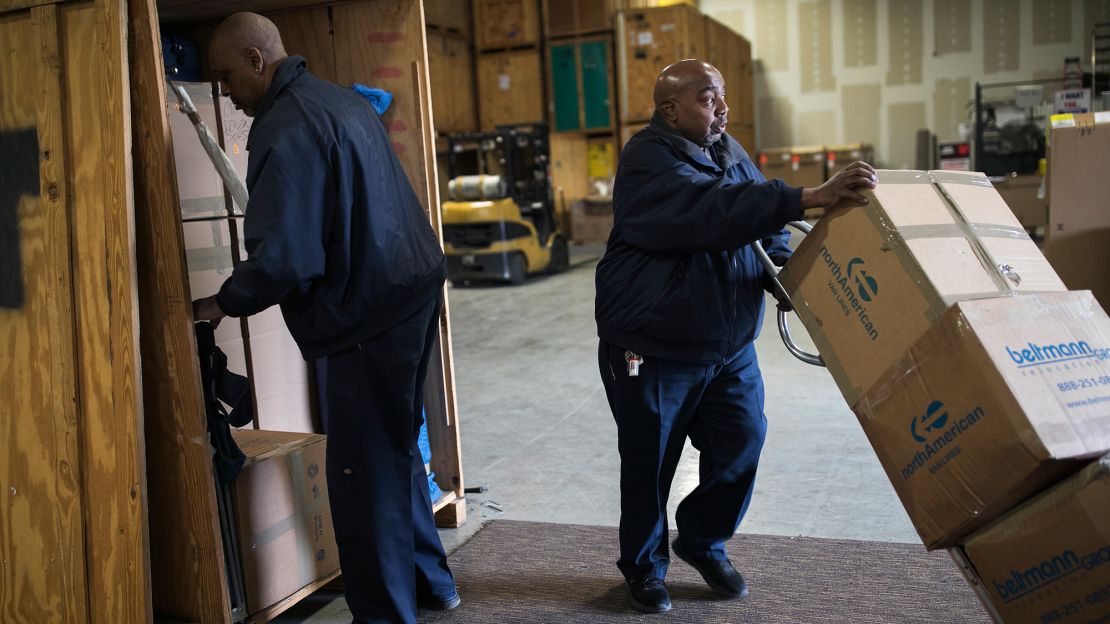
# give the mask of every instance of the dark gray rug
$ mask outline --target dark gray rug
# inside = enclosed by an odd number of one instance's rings
[[[804,623],[849,622],[861,624],[958,623],[990,621],[953,562],[945,552],[926,552],[921,545],[740,534],[729,543],[729,553],[749,583],[751,595],[742,601],[722,600],[709,590],[695,570],[674,558],[667,577],[674,610],[660,615],[642,615],[628,608],[628,593],[614,563],[618,557],[616,528],[507,521],[492,521],[449,557],[464,602],[457,610],[445,613],[421,612],[421,622],[458,624],[479,623],[604,623],[653,622],[728,623]]]

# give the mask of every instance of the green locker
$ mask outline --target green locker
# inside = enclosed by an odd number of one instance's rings
[[[584,129],[602,129],[610,127],[611,115],[608,62],[608,44],[605,40],[580,43],[584,121]]]
[[[550,52],[554,106],[555,131],[571,131],[580,129],[580,113],[578,93],[578,82],[576,52],[576,45],[572,43],[552,46]]]
[[[559,132],[589,130],[603,130],[612,128],[611,80],[610,63],[610,42],[605,39],[591,39],[550,45],[551,90],[554,107],[554,131]]]

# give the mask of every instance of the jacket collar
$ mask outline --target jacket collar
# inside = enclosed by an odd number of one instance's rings
[[[678,151],[689,159],[702,165],[717,170],[726,170],[748,157],[744,149],[727,132],[723,134],[720,140],[711,147],[720,163],[709,157],[701,147],[685,138],[672,126],[656,112],[653,116],[649,125],[653,132],[666,140]]]
[[[272,107],[275,100],[293,81],[306,71],[307,62],[302,56],[292,55],[282,61],[276,69],[273,79],[262,100],[255,114],[255,121],[264,116]]]

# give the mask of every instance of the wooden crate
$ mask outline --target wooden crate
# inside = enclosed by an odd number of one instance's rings
[[[469,42],[462,38],[429,30],[427,36],[430,84],[435,132],[473,132],[477,130],[477,104],[473,57]]]
[[[543,0],[544,30],[546,37],[551,38],[595,34],[606,31],[610,31],[614,28],[615,16],[619,11],[649,8],[682,4],[696,6],[696,0]]]
[[[625,10],[618,13],[617,21],[618,87],[621,122],[640,122],[649,120],[654,110],[653,95],[654,85],[661,69],[677,61],[688,58],[703,58],[706,52],[704,18],[695,7],[684,5],[640,10]]]
[[[0,144],[4,182],[0,188],[0,323],[0,432],[2,500],[0,504],[0,620],[7,622],[148,622],[151,606],[146,550],[146,485],[143,475],[142,418],[136,266],[127,44],[129,13],[125,2],[97,1],[76,3],[5,2],[0,9]]]
[[[465,35],[469,38],[471,31],[470,23],[471,15],[471,4],[469,0],[424,0],[425,21],[427,26],[437,30]]]
[[[474,0],[473,10],[474,18],[474,42],[477,50],[494,50],[539,44],[540,39],[539,14],[538,0]]]
[[[737,129],[754,126],[754,99],[751,48],[750,42],[723,24],[707,16],[704,20],[706,50],[703,59],[715,66],[721,73],[725,81],[727,95],[726,99],[730,109],[729,119],[731,128]],[[754,145],[748,143],[744,146],[754,150]]]
[[[543,73],[540,61],[540,52],[536,48],[501,52],[479,54],[477,63],[480,125],[481,131],[491,131],[499,124],[531,122],[544,120]]]
[[[147,444],[158,452],[148,454],[148,481],[159,496],[150,500],[154,610],[159,614],[187,621],[230,622],[223,552],[212,491],[213,475],[207,448],[192,441],[205,438],[191,326],[190,294],[184,281],[183,253],[172,158],[167,136],[164,100],[156,105],[162,85],[162,68],[153,45],[143,64],[131,59],[135,73],[142,71],[148,86],[133,93],[133,101],[153,100],[133,113],[146,150],[135,176],[148,205],[139,234],[140,266],[150,267],[139,293],[140,309],[158,322],[157,344],[144,345],[144,382],[163,391],[146,395],[146,413],[158,421],[148,421]],[[311,72],[343,85],[373,77],[373,84],[394,94],[393,105],[383,117],[394,148],[436,232],[440,231],[439,193],[436,181],[425,28],[419,0],[371,0],[305,8],[296,0],[255,0],[230,7],[205,1],[167,0],[159,3],[160,17],[168,21],[209,20],[195,23],[201,40],[219,18],[236,9],[267,13],[281,29],[288,52],[307,56]],[[433,458],[431,465],[446,496],[435,504],[437,523],[455,526],[466,520],[449,329],[449,307],[445,304],[426,384],[425,400]],[[253,623],[271,619],[327,581],[323,579],[250,618]],[[146,25],[157,42],[157,22]]]
[[[633,122],[625,124],[622,124],[620,132],[620,140],[619,145],[622,150],[632,136],[647,126],[649,122],[643,121],[645,122]]]
[[[565,231],[569,231],[569,209],[575,202],[585,198],[589,191],[587,146],[588,142],[584,135],[565,134],[550,136],[551,175],[557,210],[557,220],[563,227]]]

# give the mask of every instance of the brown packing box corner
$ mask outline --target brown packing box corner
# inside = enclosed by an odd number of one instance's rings
[[[576,242],[603,242],[607,241],[613,226],[614,219],[611,198],[588,197],[581,201],[574,202],[571,207],[571,239]]]
[[[1047,181],[1049,216],[1044,253],[1070,289],[1091,289],[1105,308],[1110,308],[1110,211],[1106,200],[1110,167],[1110,110],[1093,114],[1053,116],[1049,138],[1047,165]]]
[[[256,613],[338,570],[339,562],[332,521],[325,472],[326,435],[241,429],[232,431],[235,441],[248,458],[232,487],[244,577],[248,613]]]
[[[1010,208],[1023,227],[1032,228],[1046,225],[1048,221],[1047,200],[1038,197],[1040,189],[1042,185],[1043,177],[1037,174],[1008,176],[991,180],[999,194]]]
[[[856,161],[861,161],[873,164],[874,155],[872,145],[864,143],[852,143],[843,145],[827,146],[826,151],[826,180]]]
[[[955,301],[1020,293],[1066,290],[1059,278],[986,178],[981,173],[878,170],[879,187],[864,194],[871,200],[865,207],[835,207],[815,225],[813,231],[802,240],[780,277],[798,312],[849,405],[853,405]]]
[[[791,148],[787,147],[780,148],[769,148],[760,150],[758,157],[758,164],[760,170],[768,180],[778,179],[782,179],[790,184],[789,180],[792,179],[791,154]]]
[[[1049,293],[962,301],[953,306],[933,329],[926,333],[857,404],[854,411],[927,549],[947,547],[1078,468],[1080,460],[1096,458],[1110,451],[1110,319],[1088,291]]]
[[[825,173],[826,155],[824,146],[795,146],[791,151],[791,163],[792,177],[786,182],[791,186],[809,188],[820,186],[826,180]]]
[[[997,620],[1013,624],[1041,624],[1045,622],[1076,624],[1103,621],[1110,613],[1110,455],[1107,455],[962,542],[961,546],[950,551],[981,599]]]

